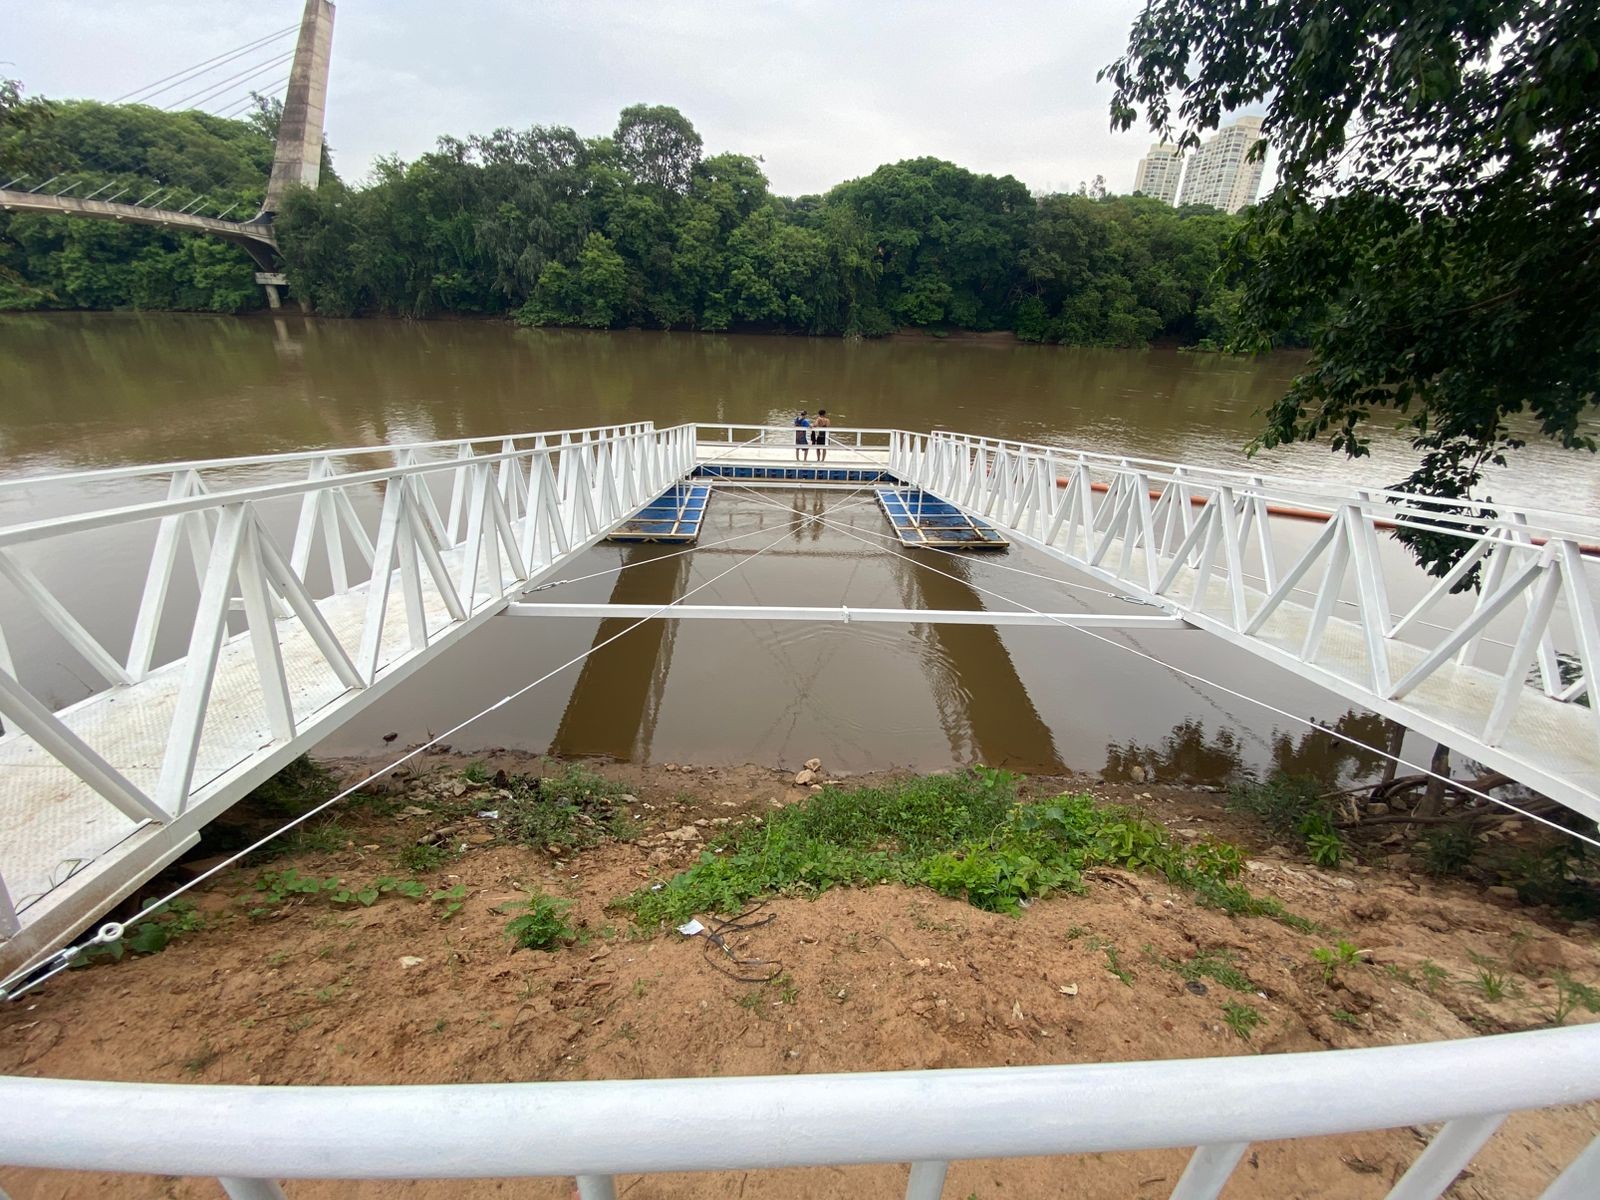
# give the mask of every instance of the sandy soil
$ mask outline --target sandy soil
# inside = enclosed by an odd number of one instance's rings
[[[471,818],[447,836],[466,851],[424,879],[435,888],[465,883],[467,901],[449,921],[438,904],[389,896],[366,908],[292,899],[252,917],[260,867],[228,869],[196,892],[207,925],[156,954],[72,972],[0,1012],[0,1071],[22,1074],[209,1083],[417,1083],[819,1072],[1221,1056],[1434,1040],[1548,1025],[1557,970],[1600,983],[1596,930],[1459,885],[1367,866],[1325,873],[1263,846],[1207,796],[1159,786],[1133,792],[1083,780],[1033,781],[1034,789],[1071,787],[1138,803],[1184,836],[1215,830],[1251,849],[1250,886],[1357,942],[1364,956],[1327,980],[1312,951],[1332,938],[1206,910],[1160,880],[1113,870],[1095,872],[1086,895],[1045,899],[1013,919],[924,892],[889,886],[771,902],[773,922],[747,935],[743,953],[772,962],[782,978],[764,985],[735,982],[710,966],[697,939],[633,934],[607,901],[692,862],[704,835],[807,794],[771,769],[604,767],[636,796],[641,835],[562,858],[503,843],[492,820]],[[1256,1146],[1223,1194],[1228,1200],[1381,1197],[1424,1145],[1424,1130]],[[395,874],[398,851],[455,819],[442,810],[476,804],[476,788],[455,797],[461,760],[438,756],[417,777],[391,781],[387,810],[345,813],[321,844],[269,864],[359,881]],[[1166,1197],[1187,1155],[1176,1152],[956,1164],[944,1195],[957,1198]],[[1512,1118],[1448,1194],[1461,1200],[1531,1199],[1600,1128],[1600,1105]],[[627,1197],[848,1197],[891,1194],[904,1183],[905,1167],[620,1179]],[[76,1196],[217,1196],[210,1182],[0,1170],[0,1183],[18,1200]],[[287,1183],[289,1197],[569,1197],[570,1183],[534,1180],[399,1184]],[[511,948],[498,905],[540,889],[572,897],[583,937],[553,954]],[[1204,951],[1227,951],[1257,991],[1242,994],[1173,969]],[[1224,1003],[1248,1002],[1265,1018],[1247,1042],[1223,1023]],[[1509,994],[1491,1002],[1475,979],[1488,959],[1508,972]],[[1424,961],[1449,975],[1429,986]]]

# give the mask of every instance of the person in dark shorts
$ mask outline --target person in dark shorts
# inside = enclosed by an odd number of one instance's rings
[[[831,423],[827,415],[827,409],[819,409],[813,427],[811,435],[811,441],[816,450],[818,462],[825,461],[827,452],[827,430]]]
[[[801,410],[799,414],[794,420],[796,453],[797,461],[804,461],[808,455],[809,430],[811,423],[805,410]]]

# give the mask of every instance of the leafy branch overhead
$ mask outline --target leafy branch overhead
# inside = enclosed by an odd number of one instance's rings
[[[1600,172],[1600,8],[1587,0],[1425,0],[1405,5],[1351,6],[1329,0],[1294,5],[1246,0],[1149,0],[1133,27],[1126,54],[1101,73],[1113,83],[1112,123],[1125,129],[1139,121],[1188,145],[1238,108],[1265,109],[1263,136],[1277,155],[1278,188],[1255,209],[1232,247],[1235,263],[1246,263],[1238,341],[1258,347],[1288,329],[1313,329],[1311,361],[1267,417],[1258,447],[1328,436],[1335,450],[1367,454],[1372,420],[1394,420],[1407,430],[1420,458],[1403,485],[1451,501],[1481,499],[1486,470],[1535,436],[1589,452],[1596,448],[1592,418],[1600,389],[1600,237],[1596,217]],[[1451,557],[1440,545],[1422,545],[1418,555],[1438,568]]]

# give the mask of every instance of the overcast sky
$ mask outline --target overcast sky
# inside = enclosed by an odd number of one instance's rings
[[[1095,82],[1095,72],[1120,53],[1140,0],[971,0],[794,0],[627,2],[615,0],[341,0],[335,27],[326,132],[341,176],[358,182],[378,155],[417,156],[439,136],[537,124],[568,125],[587,136],[611,131],[620,108],[635,102],[676,105],[697,126],[709,152],[734,151],[761,156],[775,192],[816,192],[897,159],[934,154],[978,171],[1015,175],[1035,190],[1067,190],[1099,173],[1112,191],[1131,191],[1135,165],[1152,138],[1142,129],[1112,135],[1108,127],[1109,86]],[[300,0],[0,0],[0,71],[19,77],[29,93],[110,100],[299,20]],[[271,56],[270,46],[218,69],[218,81]],[[252,84],[245,79],[203,106],[217,112]],[[275,82],[286,68],[257,77],[254,86]],[[174,89],[154,102],[167,104],[188,94]]]

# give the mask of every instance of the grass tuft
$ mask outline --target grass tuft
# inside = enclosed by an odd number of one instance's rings
[[[569,900],[555,898],[541,892],[532,895],[525,902],[513,902],[503,907],[502,912],[522,911],[505,925],[505,935],[520,947],[550,951],[576,940],[577,929],[568,921],[566,915],[573,903]]]
[[[683,921],[698,913],[733,912],[760,896],[816,895],[833,887],[893,882],[926,887],[989,911],[1016,913],[1026,901],[1055,892],[1081,890],[1084,871],[1106,865],[1151,872],[1195,891],[1202,902],[1228,911],[1290,919],[1275,902],[1258,899],[1234,881],[1242,867],[1242,853],[1226,843],[1203,841],[1192,846],[1175,843],[1163,828],[1120,806],[1098,804],[1087,795],[1066,795],[1034,803],[1018,802],[1018,776],[978,766],[960,774],[916,778],[882,786],[845,790],[834,786],[772,814],[763,824],[743,826],[702,854],[699,862],[655,890],[640,890],[617,901],[645,925]]]
[[[1225,1023],[1232,1032],[1242,1040],[1249,1040],[1252,1032],[1264,1019],[1259,1011],[1252,1006],[1234,1001],[1227,1001],[1223,1007],[1223,1018]]]
[[[568,764],[541,777],[522,775],[509,778],[505,784],[511,798],[499,801],[502,829],[514,840],[528,846],[561,852],[597,845],[608,837],[625,837],[637,831],[627,814],[616,802],[627,790],[581,764]]]

